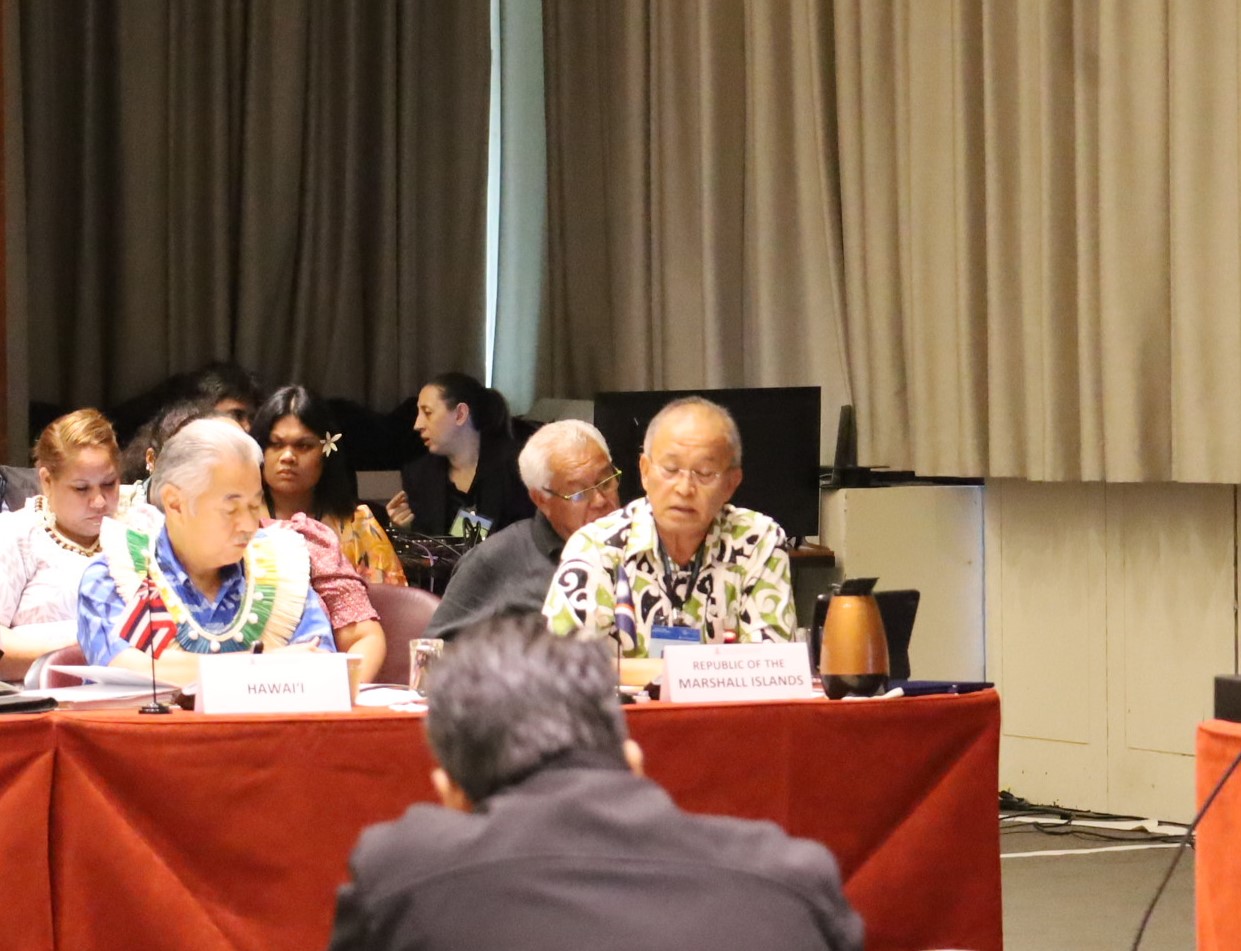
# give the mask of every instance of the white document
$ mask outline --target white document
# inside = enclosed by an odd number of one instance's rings
[[[134,687],[146,687],[149,695],[152,680],[150,672],[142,673],[123,668],[99,665],[60,665],[52,664],[48,669],[91,681],[95,684]],[[156,681],[157,688],[176,689],[175,686]]]
[[[102,684],[96,683],[65,687],[24,690],[21,695],[31,697],[49,697],[57,701],[58,706],[69,709],[135,709],[152,701],[149,679],[145,689],[129,685]],[[164,687],[157,689],[156,700],[168,702],[177,688]]]
[[[384,684],[363,685],[358,693],[356,703],[359,706],[388,707],[394,704],[401,704],[413,702],[421,702],[421,696],[408,688],[396,687]]]

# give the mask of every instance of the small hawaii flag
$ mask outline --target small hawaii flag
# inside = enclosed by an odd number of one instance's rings
[[[166,647],[175,640],[177,626],[151,579],[147,577],[142,582],[120,627],[119,636],[136,648],[143,651],[150,650],[155,658],[159,658]]]
[[[624,650],[630,650],[637,646],[636,615],[632,592],[623,563],[618,566],[614,615],[614,622]]]

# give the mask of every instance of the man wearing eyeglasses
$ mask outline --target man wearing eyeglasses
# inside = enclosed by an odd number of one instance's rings
[[[615,513],[581,528],[566,544],[543,609],[555,633],[617,637],[626,658],[658,657],[666,644],[748,642],[793,637],[795,618],[784,532],[769,516],[728,504],[742,478],[740,437],[734,421],[726,409],[700,397],[687,397],[670,402],[649,422],[639,466],[646,495]]]
[[[577,420],[564,420],[545,424],[530,437],[517,460],[521,477],[537,510],[536,516],[516,523],[492,535],[460,560],[424,636],[449,639],[462,629],[508,608],[541,609],[566,540],[583,525],[619,508],[619,471],[613,465],[605,439],[593,425]]]

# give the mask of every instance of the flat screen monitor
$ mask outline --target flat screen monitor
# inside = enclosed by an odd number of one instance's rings
[[[819,534],[820,419],[820,387],[775,387],[704,390],[607,392],[596,394],[593,421],[607,440],[616,464],[622,469],[621,499],[624,504],[642,494],[637,462],[647,424],[661,408],[676,397],[700,395],[727,408],[736,420],[742,441],[744,478],[732,500],[734,504],[763,512],[774,518],[792,538]]]

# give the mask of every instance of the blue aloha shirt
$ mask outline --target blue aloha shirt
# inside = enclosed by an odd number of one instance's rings
[[[126,605],[109,570],[105,555],[99,555],[88,564],[79,586],[78,609],[78,640],[90,665],[107,665],[122,651],[131,645],[118,636],[117,629]],[[213,633],[227,628],[235,618],[244,593],[245,581],[242,562],[221,569],[222,584],[217,601],[213,603],[195,588],[184,568],[173,551],[166,528],[161,528],[156,544],[155,557],[168,581],[187,607],[195,621]],[[289,640],[290,644],[309,641],[318,636],[320,649],[335,651],[332,628],[317,594],[309,589],[300,621]]]
[[[664,571],[653,513],[645,496],[622,509],[582,527],[567,541],[542,610],[552,630],[559,635],[617,636],[615,612],[618,596],[633,603],[637,643],[625,632],[620,635],[625,656],[645,658],[652,625],[672,623],[673,605],[665,589]],[[740,644],[793,637],[796,619],[784,530],[766,514],[726,504],[714,520],[703,543],[702,565],[691,592],[687,590],[693,569],[681,568],[673,574],[674,596],[685,599],[681,611],[688,626],[698,627],[706,643],[722,643],[734,636]]]

